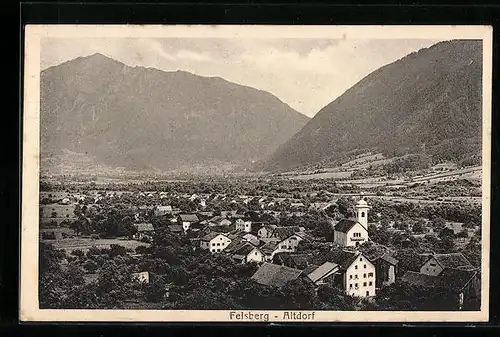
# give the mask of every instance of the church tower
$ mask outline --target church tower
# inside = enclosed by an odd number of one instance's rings
[[[368,230],[368,212],[370,208],[370,207],[364,199],[360,199],[355,206],[356,217],[358,222],[367,230]]]

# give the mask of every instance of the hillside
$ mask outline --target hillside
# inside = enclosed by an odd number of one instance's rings
[[[426,151],[435,161],[446,160],[460,161],[481,152],[482,100],[482,42],[468,39],[443,42],[411,54],[395,62],[374,71],[321,110],[304,127],[269,158],[258,165],[260,169],[275,170],[287,170],[314,164],[325,164],[334,162],[351,151],[373,150],[380,151],[389,156]]]
[[[297,112],[270,93],[232,83],[217,77],[201,77],[184,71],[166,72],[150,68],[128,66],[100,54],[78,58],[44,70],[41,74],[41,139],[42,157],[60,154],[64,149],[88,155],[107,166],[134,169],[156,168],[163,169],[180,169],[193,166],[244,165],[270,154],[306,124],[309,118]]]

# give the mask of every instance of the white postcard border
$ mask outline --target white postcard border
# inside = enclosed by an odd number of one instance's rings
[[[107,322],[266,322],[265,320],[231,319],[231,313],[269,313],[269,322],[479,322],[488,320],[489,304],[489,260],[491,161],[492,39],[492,27],[488,26],[299,26],[235,25],[209,26],[193,25],[26,25],[25,30],[24,89],[22,179],[20,294],[20,321],[84,322],[88,321]],[[39,309],[38,294],[39,153],[40,39],[44,37],[69,37],[73,38],[94,37],[200,37],[248,37],[262,38],[296,38],[403,39],[483,39],[483,125],[482,160],[483,168],[482,191],[482,269],[481,310],[472,312],[412,311],[305,311],[261,310],[68,310]],[[301,320],[284,319],[284,312],[314,313],[314,318]]]

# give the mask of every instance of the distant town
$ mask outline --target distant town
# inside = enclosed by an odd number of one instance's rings
[[[332,179],[294,179],[287,175],[193,178],[185,181],[147,179],[135,181],[125,180],[81,182],[71,177],[42,180],[40,196],[40,240],[41,244],[40,301],[42,308],[107,308],[246,309],[385,310],[479,310],[481,278],[481,205],[466,196],[480,195],[480,185],[453,165],[439,165],[410,179],[412,184],[400,186],[341,183]],[[447,181],[428,182],[437,176],[448,177]],[[423,191],[431,188],[435,195]],[[449,193],[452,188],[462,193]],[[454,200],[450,195],[463,197]]]

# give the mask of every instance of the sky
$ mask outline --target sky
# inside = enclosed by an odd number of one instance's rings
[[[141,66],[155,68],[166,71],[184,70],[202,76],[219,76],[229,81],[267,91],[273,94],[296,110],[312,118],[321,109],[374,70],[399,59],[410,53],[437,43],[440,40],[416,39],[334,39],[302,38],[298,39],[278,38],[261,38],[43,38],[41,48],[41,69],[59,64],[77,57],[90,55],[98,52],[130,66]]]

